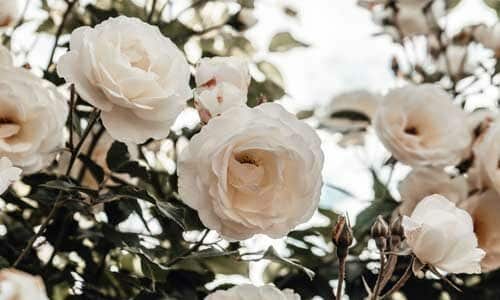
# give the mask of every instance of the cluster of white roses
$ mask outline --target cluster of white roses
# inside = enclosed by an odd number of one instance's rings
[[[419,259],[424,263],[452,273],[478,273],[482,271],[490,271],[500,267],[500,248],[498,228],[499,222],[498,214],[500,207],[500,173],[498,161],[500,161],[500,121],[493,112],[484,109],[467,114],[458,106],[454,104],[451,96],[436,85],[426,84],[418,86],[410,85],[390,91],[387,95],[375,97],[374,94],[355,92],[345,95],[340,99],[357,96],[365,98],[353,102],[351,106],[341,103],[338,112],[352,111],[363,115],[362,124],[358,119],[353,122],[343,124],[345,128],[372,124],[380,140],[397,161],[414,168],[399,185],[402,203],[397,212],[405,216],[403,222],[408,244]]]
[[[230,240],[242,240],[259,233],[281,238],[299,224],[307,221],[317,208],[322,183],[321,172],[323,161],[319,138],[311,127],[300,121],[278,104],[268,103],[252,108],[246,106],[250,76],[247,64],[244,60],[233,57],[217,57],[201,60],[196,69],[195,104],[205,125],[182,153],[178,163],[179,193],[186,204],[197,210],[203,223]],[[193,94],[189,84],[190,68],[182,52],[155,27],[134,18],[116,17],[105,21],[94,28],[82,27],[75,30],[70,37],[70,51],[61,57],[57,65],[58,74],[72,85],[82,98],[100,111],[103,124],[112,139],[138,144],[150,139],[165,139],[173,123]],[[10,162],[27,173],[39,171],[51,163],[62,145],[65,122],[68,115],[68,105],[53,85],[31,74],[28,70],[13,67],[7,50],[1,49],[0,58],[0,156],[5,156],[0,166],[2,188],[19,177],[19,172]],[[254,291],[266,299],[298,299],[292,293],[279,291],[271,286]],[[237,294],[249,287],[243,286],[227,292]],[[19,294],[18,299],[29,299]]]

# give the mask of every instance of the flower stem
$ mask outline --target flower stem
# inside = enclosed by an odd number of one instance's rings
[[[407,281],[411,276],[412,272],[411,273],[413,263],[415,258],[413,256],[410,262],[402,276],[400,278],[389,291],[384,294],[379,298],[382,299],[383,299],[389,296],[393,293],[399,290]]]
[[[379,272],[374,289],[373,288],[372,300],[376,300],[380,298],[377,296],[379,296],[382,279],[384,275],[385,271],[385,255],[383,251],[380,251],[380,264],[381,264]]]
[[[338,266],[339,271],[338,282],[336,294],[336,300],[341,300],[342,294],[343,284],[345,277],[345,273],[346,259],[345,257],[339,259],[339,268]]]
[[[153,0],[152,2],[151,9],[147,18],[147,22],[150,23],[151,23],[154,13],[156,8],[157,0]]]
[[[54,56],[59,42],[60,36],[61,36],[65,26],[66,21],[73,7],[77,2],[79,0],[66,0],[67,6],[66,10],[63,15],[61,23],[58,28],[55,35],[55,39],[51,52],[47,66],[46,70],[48,71],[53,62]]]

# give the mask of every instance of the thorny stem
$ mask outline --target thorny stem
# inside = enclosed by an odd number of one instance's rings
[[[339,273],[337,289],[336,294],[336,300],[341,300],[342,294],[343,284],[345,277],[346,258],[345,257],[339,259]]]
[[[56,50],[59,42],[60,36],[61,36],[65,26],[66,21],[74,6],[78,1],[79,0],[66,0],[67,6],[66,10],[63,15],[61,23],[58,28],[56,33],[54,42],[49,59],[46,70],[49,70],[50,66],[52,65],[55,53]]]
[[[381,296],[380,299],[383,299],[389,296],[403,287],[403,286],[408,280],[411,276],[412,272],[412,266],[415,259],[415,257],[412,257],[412,258],[404,273],[403,274],[390,290]]]

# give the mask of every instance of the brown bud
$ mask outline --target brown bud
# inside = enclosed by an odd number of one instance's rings
[[[404,230],[403,226],[402,225],[402,217],[400,216],[392,222],[390,226],[391,236],[391,248],[396,247],[405,239]]]
[[[371,236],[375,241],[378,249],[382,251],[386,250],[387,244],[387,238],[389,235],[389,227],[385,220],[384,220],[382,216],[379,215],[374,223],[371,228]]]
[[[349,225],[345,216],[339,216],[337,222],[333,228],[332,233],[332,241],[337,249],[337,255],[341,260],[347,256],[349,247],[353,244],[353,235],[352,230]]]

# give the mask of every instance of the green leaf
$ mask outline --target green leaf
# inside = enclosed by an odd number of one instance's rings
[[[269,46],[269,51],[274,52],[285,52],[294,48],[301,47],[308,47],[309,45],[305,43],[301,42],[296,39],[288,32],[280,32],[275,35],[272,39]]]
[[[395,210],[399,203],[394,200],[386,186],[380,180],[374,170],[372,170],[373,183],[373,187],[375,198],[370,205],[357,216],[355,225],[353,231],[357,242],[356,246],[352,250],[353,253],[357,253],[364,248],[364,244],[369,238],[370,229],[378,215],[382,215],[384,217],[388,217]]]
[[[81,153],[78,157],[90,172],[98,184],[102,183],[104,179],[104,171],[101,166],[97,164],[86,155],[82,154]]]
[[[310,110],[305,110],[307,111],[299,111],[296,115],[296,117],[300,120],[309,118],[313,116],[314,115],[314,111]]]
[[[252,79],[249,89],[247,104],[248,106],[253,107],[263,102],[267,102],[277,100],[281,98],[286,94],[283,88],[272,81],[271,80],[267,80],[263,82],[258,82]]]
[[[137,161],[131,161],[131,159],[127,146],[123,143],[116,141],[114,141],[107,154],[106,161],[108,166],[111,171],[118,173],[125,173],[133,177],[141,178],[146,181],[150,179],[148,171],[145,167],[141,166]]]
[[[335,112],[330,115],[330,118],[335,119],[347,119],[353,121],[364,121],[370,123],[370,118],[365,114],[358,111],[350,110],[340,110]]]
[[[266,61],[262,61],[258,63],[257,64],[257,65],[259,69],[267,78],[271,80],[275,83],[283,87],[284,85],[284,81],[280,71],[279,71],[277,67],[270,63]]]

